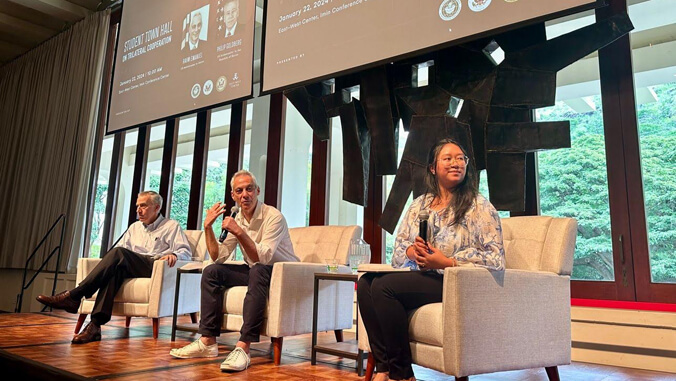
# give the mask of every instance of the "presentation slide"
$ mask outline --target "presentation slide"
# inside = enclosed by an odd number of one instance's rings
[[[371,63],[376,62],[528,20],[595,3],[596,0],[318,0],[268,0],[266,13],[263,91],[269,91],[310,80],[320,78]]]
[[[114,70],[107,129],[108,133],[251,95],[254,42],[255,12],[255,0],[124,0]]]

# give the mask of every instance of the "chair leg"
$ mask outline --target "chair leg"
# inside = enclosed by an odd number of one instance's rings
[[[153,328],[153,338],[156,339],[158,338],[159,328],[159,318],[152,318]]]
[[[552,381],[560,381],[558,370],[558,368],[557,366],[553,366],[551,367],[545,367],[546,372],[549,380]]]
[[[275,366],[279,366],[281,362],[281,357],[283,341],[283,337],[272,337],[271,340],[273,344],[273,357]]]
[[[335,335],[337,342],[343,342],[343,330],[334,330]]]
[[[196,311],[195,313],[190,313],[191,321],[194,324],[198,323],[197,315]]]
[[[79,333],[82,326],[85,320],[86,320],[87,314],[80,314],[78,317],[78,319],[75,328],[74,333],[77,334]]]
[[[364,381],[371,381],[372,378],[374,373],[375,367],[375,360],[372,353],[369,353],[368,355],[366,371],[365,372]]]
[[[131,317],[132,316],[126,316],[125,323],[125,327],[128,328],[130,327]]]

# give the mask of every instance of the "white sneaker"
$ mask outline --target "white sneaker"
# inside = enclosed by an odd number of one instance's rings
[[[191,358],[218,357],[218,344],[206,345],[199,339],[181,348],[175,348],[170,351],[170,355],[176,358],[186,359]]]
[[[226,358],[223,362],[220,367],[221,370],[230,371],[242,371],[248,368],[250,364],[250,358],[248,354],[240,347],[236,347]]]

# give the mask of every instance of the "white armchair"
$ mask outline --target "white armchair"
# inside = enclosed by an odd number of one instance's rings
[[[409,332],[413,363],[452,375],[458,380],[468,380],[470,375],[512,370],[544,367],[550,380],[558,380],[558,365],[570,364],[571,355],[570,282],[577,227],[575,219],[538,216],[502,218],[503,235],[507,269],[503,272],[492,272],[485,269],[469,267],[446,268],[444,275],[442,303],[428,304],[409,314]],[[363,324],[359,324],[359,348],[369,352],[368,340]],[[374,368],[373,358],[369,357],[365,379],[370,381]]]
[[[274,264],[271,281],[269,297],[261,334],[272,337],[275,366],[280,364],[283,337],[298,335],[312,332],[314,272],[326,272],[326,265],[324,259],[334,258],[338,260],[340,273],[350,273],[347,265],[350,240],[361,237],[361,226],[314,226],[290,229],[290,234],[295,253],[302,262],[284,262]],[[353,327],[352,311],[354,299],[354,285],[349,282],[320,282],[318,327],[318,331],[336,330],[336,338],[342,341],[342,330]],[[246,285],[227,289],[224,296],[224,317],[222,327],[222,331],[239,331],[243,323],[243,301],[247,291]]]
[[[176,269],[190,262],[188,261],[177,261],[174,267],[170,268],[166,261],[155,261],[151,278],[133,278],[125,280],[115,298],[113,310],[113,315],[126,316],[126,327],[129,327],[131,317],[145,317],[152,318],[153,326],[153,337],[157,339],[159,330],[159,317],[173,316],[176,278]],[[199,310],[200,277],[183,277],[180,289],[180,304],[178,310],[179,314],[191,314],[194,323],[197,318],[196,314]],[[193,255],[194,260],[202,260],[206,252],[206,247],[202,238],[203,231],[191,230],[186,230],[185,233],[189,241]],[[80,283],[93,269],[99,263],[100,259],[82,258],[78,262],[76,284]],[[78,321],[74,333],[78,333],[87,316],[92,312],[97,294],[94,294],[91,298],[85,299],[80,304]]]

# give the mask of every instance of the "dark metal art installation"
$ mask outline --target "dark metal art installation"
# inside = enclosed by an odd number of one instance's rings
[[[630,32],[633,27],[626,12],[550,40],[546,39],[544,24],[530,26],[446,49],[407,61],[375,68],[345,77],[336,78],[335,83],[324,82],[284,91],[287,97],[322,140],[329,139],[329,118],[340,115],[343,135],[344,171],[343,197],[347,201],[362,205],[366,202],[369,159],[374,160],[376,175],[397,175],[379,223],[388,232],[393,233],[410,192],[415,198],[425,191],[423,181],[428,150],[438,140],[447,137],[455,138],[470,151],[471,163],[479,171],[486,168],[491,201],[498,210],[524,211],[525,165],[526,153],[540,150],[570,147],[569,122],[533,122],[533,110],[555,104],[556,72]],[[432,61],[428,86],[418,87],[412,75],[413,64]],[[399,119],[409,134],[402,160],[397,170],[397,142]],[[491,55],[498,49],[504,50],[505,59],[499,63]],[[349,89],[360,86],[360,100],[352,99]]]

